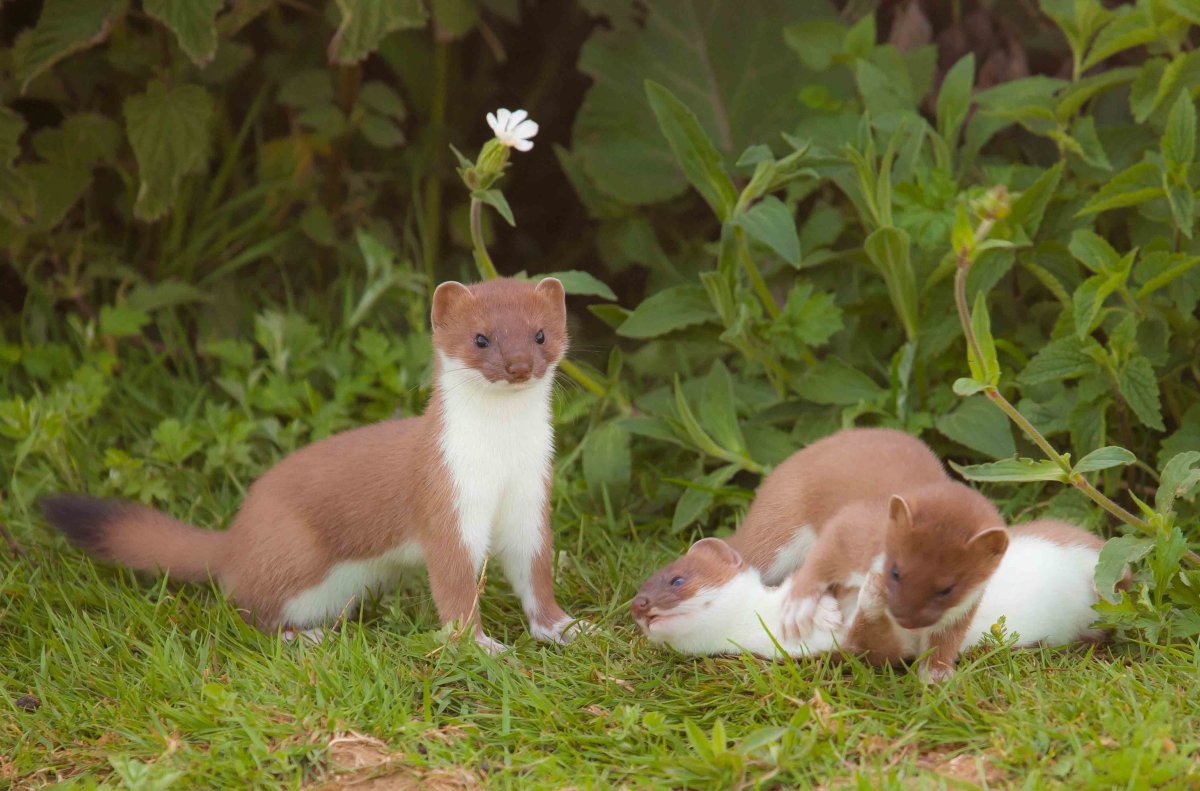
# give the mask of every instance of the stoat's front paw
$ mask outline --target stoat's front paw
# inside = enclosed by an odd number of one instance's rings
[[[476,643],[486,652],[490,655],[496,656],[510,650],[508,646],[492,638],[481,631],[477,631],[475,637]]]
[[[805,640],[810,637],[815,627],[814,620],[818,610],[819,600],[817,596],[803,596],[801,597],[788,597],[784,602],[781,614],[783,638],[791,640]]]
[[[302,629],[286,628],[281,631],[281,639],[286,642],[292,642],[298,639],[301,639],[311,644],[320,644],[325,638],[326,632],[321,626],[308,629]]]
[[[818,600],[813,614],[812,623],[813,631],[837,631],[843,626],[843,616],[837,598],[827,593]]]
[[[584,620],[579,620],[566,615],[551,624],[547,625],[534,622],[530,626],[530,633],[537,641],[552,642],[565,645],[571,642],[580,635],[589,632],[592,627],[590,623]]]
[[[935,663],[928,660],[920,662],[918,669],[918,674],[922,683],[928,685],[941,683],[946,681],[954,674],[955,670],[953,666],[940,663]]]

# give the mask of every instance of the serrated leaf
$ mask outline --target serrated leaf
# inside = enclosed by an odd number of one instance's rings
[[[1088,453],[1073,466],[1073,473],[1082,473],[1093,472],[1134,463],[1137,457],[1131,452],[1118,446],[1107,446]]]
[[[1081,339],[1087,336],[1096,324],[1096,320],[1105,300],[1116,289],[1116,284],[1112,275],[1106,274],[1098,274],[1088,278],[1077,288],[1073,295],[1073,305],[1076,334]]]
[[[867,375],[836,358],[827,358],[810,367],[794,384],[794,390],[803,399],[817,404],[836,405],[852,405],[861,402],[873,402],[887,392]]]
[[[1173,456],[1163,468],[1155,500],[1155,510],[1163,514],[1170,513],[1176,499],[1190,499],[1200,484],[1200,469],[1196,467],[1200,460],[1200,451],[1187,451]]]
[[[986,398],[976,397],[964,400],[949,414],[939,416],[935,421],[935,426],[944,436],[969,448],[992,458],[1004,458],[1015,454],[1016,449],[1009,420],[1006,415]]]
[[[1111,602],[1120,600],[1115,591],[1115,585],[1122,579],[1127,565],[1144,557],[1153,548],[1154,540],[1130,535],[1111,538],[1101,550],[1094,573],[1094,580],[1097,591],[1103,598]]]
[[[385,36],[396,31],[424,26],[428,18],[428,13],[422,0],[335,0],[341,14],[341,22],[329,45],[327,54],[329,61],[347,66],[361,61],[374,52]]]
[[[767,195],[749,209],[734,218],[734,224],[745,230],[748,235],[772,249],[783,259],[794,266],[799,267],[801,252],[799,240],[794,217],[786,205],[776,197]]]
[[[1157,57],[1148,59],[1141,65],[1140,70],[1131,86],[1129,99],[1130,111],[1137,123],[1144,123],[1153,111],[1155,99],[1158,88],[1162,81],[1167,62],[1164,58]]]
[[[1068,482],[1067,474],[1055,462],[1048,460],[1034,460],[1023,458],[1014,458],[987,464],[966,466],[960,466],[951,462],[952,467],[969,480],[985,482],[1022,482],[1051,481]]]
[[[1033,385],[1056,381],[1064,381],[1088,374],[1097,369],[1097,365],[1094,359],[1084,351],[1083,342],[1077,335],[1068,335],[1050,342],[1042,347],[1022,370],[1018,378],[1025,385]]]
[[[143,0],[143,8],[147,14],[163,23],[176,36],[181,48],[196,65],[203,66],[213,60],[217,45],[216,14],[225,4],[225,0]]]
[[[1161,417],[1160,390],[1156,375],[1150,362],[1143,355],[1136,355],[1121,368],[1118,375],[1118,385],[1123,398],[1144,425],[1158,431],[1166,430]]]
[[[968,362],[973,378],[994,385],[998,383],[1000,376],[1000,368],[994,340],[990,327],[990,317],[988,312],[985,292],[981,290],[976,292],[975,304],[971,316],[972,329],[983,358],[982,360],[976,360],[974,348],[968,343]]]
[[[1139,301],[1181,277],[1200,264],[1200,256],[1160,252],[1143,255],[1139,260],[1136,274],[1141,284],[1135,296]]]
[[[693,112],[661,84],[647,79],[645,86],[646,97],[662,131],[678,163],[688,180],[709,205],[722,222],[729,218],[736,200],[735,189],[723,166],[721,156],[711,142]]]
[[[1075,152],[1090,166],[1104,170],[1111,170],[1112,166],[1105,151],[1096,131],[1094,119],[1090,116],[1085,116],[1078,119],[1072,127],[1069,139],[1077,148]]]
[[[907,339],[915,339],[918,323],[918,304],[915,277],[910,258],[910,241],[907,232],[894,227],[885,226],[877,229],[865,241],[863,247],[869,258],[883,275],[893,305],[905,328]]]
[[[597,296],[609,300],[617,300],[616,296],[609,286],[588,272],[575,270],[548,273],[539,277],[553,277],[559,279],[563,284],[566,293],[573,295]]]
[[[34,78],[70,54],[97,44],[106,38],[114,22],[126,10],[125,0],[44,0],[42,10],[27,46],[22,49],[18,62],[14,64],[14,72],[23,92]]]
[[[1166,0],[1166,5],[1173,11],[1186,19],[1193,24],[1200,25],[1200,0]]]
[[[949,147],[956,147],[957,139],[970,107],[974,82],[975,60],[973,53],[969,53],[954,64],[946,74],[938,94],[936,105],[937,126],[939,134]]]
[[[137,218],[148,221],[159,218],[170,209],[180,182],[185,175],[202,167],[208,159],[209,129],[213,113],[213,102],[207,91],[196,85],[180,84],[170,88],[157,81],[150,84],[146,93],[128,98],[123,105],[128,137],[139,166],[140,185],[134,209]]]
[[[1156,25],[1141,6],[1128,8],[1128,12],[1114,17],[1098,33],[1081,65],[1081,72],[1086,71],[1107,58],[1119,53],[1154,41],[1157,35]]]
[[[801,282],[792,288],[785,307],[773,321],[769,330],[769,335],[775,345],[784,355],[793,359],[799,359],[806,348],[822,345],[843,326],[842,311],[836,304],[832,295],[825,292],[816,292],[810,282]]]
[[[1171,182],[1164,173],[1164,190],[1166,194],[1173,218],[1179,230],[1188,238],[1192,237],[1195,213],[1194,195],[1190,186],[1186,181],[1181,184]]]
[[[1074,257],[1094,273],[1107,272],[1115,269],[1120,257],[1111,245],[1106,240],[1090,230],[1084,229],[1077,229],[1070,239],[1069,248]]]
[[[718,359],[713,364],[705,380],[704,392],[699,404],[698,415],[701,424],[709,435],[720,445],[739,454],[745,455],[745,442],[737,416],[733,390],[733,382],[729,372],[723,362]]]
[[[472,192],[472,197],[477,199],[486,204],[493,207],[505,220],[510,226],[515,227],[515,220],[513,216],[512,211],[505,197],[501,191],[497,189],[489,189],[485,190],[477,190]]]
[[[1012,203],[1008,222],[1020,225],[1030,239],[1035,238],[1040,227],[1046,208],[1057,190],[1065,164],[1061,160],[1052,167],[1047,170],[1027,189],[1018,196]]]
[[[1076,215],[1083,216],[1122,207],[1138,205],[1163,196],[1159,167],[1150,162],[1142,162],[1132,166],[1106,182]]]
[[[656,337],[690,326],[715,320],[717,316],[703,287],[691,285],[683,285],[669,288],[652,295],[641,303],[617,330],[619,336],[644,339]]]
[[[1170,168],[1189,165],[1194,160],[1196,137],[1196,113],[1194,103],[1188,91],[1181,91],[1167,118],[1167,125],[1161,141],[1161,148],[1163,156]]]
[[[582,451],[582,466],[589,493],[595,502],[603,502],[603,495],[606,489],[612,506],[622,503],[629,487],[632,466],[631,461],[629,433],[618,423],[610,421],[601,424],[588,433]]]

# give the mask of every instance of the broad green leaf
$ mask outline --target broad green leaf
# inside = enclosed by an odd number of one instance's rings
[[[683,444],[681,437],[672,430],[670,423],[658,417],[639,416],[619,419],[615,421],[631,434],[679,444]]]
[[[14,65],[14,74],[23,92],[33,79],[62,59],[77,51],[96,45],[105,39],[118,17],[125,13],[126,0],[45,0],[42,4],[41,12],[28,44],[20,50],[20,58]]]
[[[1174,96],[1176,92],[1184,89],[1188,90],[1200,80],[1200,50],[1194,50],[1176,55],[1165,67],[1154,94],[1154,98],[1150,105],[1151,112],[1166,106],[1167,100]],[[1136,119],[1140,123],[1145,121],[1146,117]]]
[[[973,53],[969,53],[956,63],[946,74],[938,94],[936,106],[936,115],[938,132],[947,145],[953,148],[957,145],[958,136],[970,108],[974,82],[975,60]]]
[[[985,397],[970,397],[961,402],[953,411],[936,419],[935,426],[939,432],[950,439],[987,456],[994,458],[1010,457],[1017,452],[1010,424],[1006,415]]]
[[[1009,218],[1009,222],[1019,225],[1023,228],[1030,239],[1035,238],[1042,222],[1046,208],[1056,192],[1063,172],[1064,162],[1061,160],[1052,167],[1047,170],[1012,202]]]
[[[140,185],[134,209],[135,216],[143,220],[155,220],[168,212],[182,178],[190,172],[200,169],[208,159],[209,131],[213,114],[213,100],[204,89],[196,85],[180,84],[170,88],[157,81],[150,84],[146,93],[128,98],[123,106],[128,136],[139,166]]]
[[[149,323],[152,318],[145,311],[122,305],[116,306],[105,306],[101,307],[99,325],[102,334],[117,337],[135,336],[140,334],[142,327]]]
[[[406,139],[404,133],[392,119],[376,113],[366,113],[360,122],[359,129],[367,141],[378,148],[392,148],[402,145]]]
[[[655,203],[680,195],[687,186],[646,100],[645,79],[660,84],[695,113],[701,128],[728,162],[752,144],[778,142],[780,130],[795,130],[806,110],[794,97],[814,78],[782,45],[784,27],[836,16],[826,0],[667,0],[647,4],[636,23],[595,30],[581,50],[577,67],[593,81],[575,118],[571,144],[584,170],[601,192],[628,205]],[[623,16],[624,5],[604,4],[610,21]]]
[[[1022,482],[1051,481],[1068,482],[1067,474],[1055,462],[1048,460],[1034,460],[1023,458],[1013,458],[987,464],[966,466],[960,466],[951,462],[951,466],[967,479],[984,482]]]
[[[1045,344],[1021,371],[1018,378],[1024,385],[1034,385],[1047,382],[1064,381],[1091,373],[1097,369],[1097,364],[1093,358],[1084,351],[1084,341],[1076,335],[1072,334],[1057,339]]]
[[[1081,339],[1087,336],[1095,326],[1097,317],[1107,297],[1113,293],[1117,286],[1112,274],[1097,274],[1085,280],[1076,290],[1073,296],[1074,315],[1076,334]]]
[[[1106,182],[1076,215],[1083,216],[1122,207],[1138,205],[1163,196],[1163,191],[1159,168],[1151,162],[1142,162],[1132,166]]]
[[[1165,430],[1161,414],[1160,391],[1156,375],[1150,362],[1143,355],[1136,355],[1121,368],[1118,375],[1118,383],[1121,394],[1143,425],[1158,431]]]
[[[1000,369],[994,340],[991,331],[985,291],[981,290],[976,292],[974,307],[971,316],[972,328],[984,360],[973,360],[974,352],[968,345],[968,361],[974,377],[991,385],[997,384],[1000,376]]]
[[[799,268],[801,252],[799,239],[793,214],[783,202],[773,196],[767,195],[748,210],[736,216],[733,221],[753,238],[771,248],[783,259],[794,266]]]
[[[1108,272],[1115,269],[1120,258],[1118,254],[1106,240],[1090,230],[1084,229],[1078,229],[1072,234],[1069,245],[1070,252],[1085,266],[1094,273]]]
[[[618,423],[610,421],[601,424],[587,434],[582,452],[582,462],[583,472],[590,496],[597,502],[603,502],[603,493],[606,489],[612,505],[616,505],[622,502],[629,487],[631,472],[630,438],[628,432]]]
[[[348,65],[361,61],[374,52],[384,37],[395,31],[424,26],[429,15],[422,0],[335,0],[341,14],[341,22],[328,47],[328,57],[331,62]]]
[[[1200,263],[1200,256],[1181,254],[1173,254],[1165,253],[1152,253],[1141,256],[1138,263],[1136,274],[1141,285],[1135,295],[1139,301],[1183,276]]]
[[[882,396],[886,391],[867,375],[836,358],[827,358],[810,367],[795,383],[794,389],[801,398],[814,403],[832,405],[852,405],[861,402],[870,402]]]
[[[713,146],[693,112],[660,84],[647,80],[645,87],[647,99],[662,131],[678,163],[688,180],[710,206],[722,222],[729,218],[737,198],[734,187],[722,164],[721,156]]]
[[[657,337],[690,326],[715,320],[717,317],[705,290],[701,286],[684,285],[668,288],[654,294],[641,303],[616,332],[623,337],[643,339]]]
[[[918,323],[918,306],[915,276],[910,259],[910,243],[908,233],[895,227],[886,226],[877,229],[864,241],[864,249],[870,259],[883,275],[892,303],[905,328],[907,339],[915,339]]]
[[[568,294],[595,296],[610,300],[616,300],[616,296],[608,285],[588,272],[577,270],[564,271],[548,273],[539,277],[553,277],[559,279],[563,284],[564,288]]]
[[[959,396],[966,397],[981,392],[990,386],[971,378],[957,378],[952,386],[953,392]]]
[[[1167,125],[1161,141],[1162,154],[1169,167],[1192,164],[1195,157],[1196,129],[1196,113],[1194,103],[1188,91],[1181,91],[1167,118]]]
[[[1113,538],[1106,542],[1100,553],[1095,570],[1094,579],[1097,591],[1106,600],[1113,602],[1120,600],[1115,591],[1115,586],[1122,578],[1128,565],[1144,557],[1154,546],[1153,540],[1136,536],[1128,535]]]
[[[1112,166],[1105,151],[1096,131],[1094,118],[1090,116],[1085,116],[1078,119],[1072,127],[1070,136],[1063,139],[1069,147],[1089,165],[1102,170],[1111,170]]]
[[[1200,484],[1200,451],[1187,451],[1176,455],[1170,459],[1163,469],[1155,500],[1155,509],[1162,514],[1170,513],[1176,499],[1190,499]]]
[[[1189,182],[1174,183],[1164,174],[1163,185],[1176,226],[1188,239],[1192,237],[1195,213],[1194,195]]]
[[[225,0],[143,0],[143,8],[147,14],[163,23],[176,36],[181,48],[195,64],[202,67],[213,59],[217,46],[216,14],[225,4]]]
[[[677,533],[689,527],[705,515],[714,502],[717,491],[729,481],[742,468],[738,465],[730,464],[702,477],[687,487],[678,500],[672,519],[671,531]]]
[[[784,28],[784,41],[795,53],[806,67],[814,71],[824,71],[831,66],[836,56],[843,52],[847,29],[845,25],[834,19],[814,19]]]
[[[21,115],[6,107],[0,107],[0,168],[7,167],[21,153],[20,138],[26,127],[25,120]]]
[[[377,80],[373,80],[363,84],[358,100],[366,107],[380,114],[401,122],[406,118],[407,112],[404,103],[399,94],[385,83]]]
[[[728,450],[712,439],[701,425],[686,397],[677,376],[674,383],[674,400],[676,415],[685,432],[693,444],[701,451],[712,456],[733,461],[734,457]]]
[[[1059,94],[1055,110],[1057,117],[1064,123],[1070,121],[1085,104],[1102,93],[1122,84],[1134,81],[1140,73],[1137,67],[1125,67],[1105,70],[1072,83]]]
[[[700,423],[708,434],[721,446],[741,454],[745,454],[745,442],[737,416],[734,398],[732,377],[723,362],[718,359],[713,364],[705,380],[704,392],[700,400],[697,412]]]
[[[1129,49],[1147,44],[1155,40],[1157,33],[1154,22],[1143,7],[1130,5],[1125,13],[1113,17],[1097,34],[1082,63],[1081,67],[1084,72],[1109,57]]]
[[[1177,454],[1184,453],[1200,448],[1200,400],[1188,407],[1180,419],[1178,429],[1163,440],[1157,458],[1159,464],[1163,465]]]
[[[1153,57],[1141,64],[1139,72],[1131,85],[1129,101],[1130,111],[1137,123],[1144,123],[1153,111],[1156,94],[1159,86],[1162,82],[1168,61],[1160,57]]]
[[[473,197],[494,208],[503,218],[509,225],[515,227],[515,222],[511,208],[502,192],[498,189],[477,190],[471,193]]]
[[[843,327],[842,311],[836,304],[833,295],[826,292],[816,292],[810,282],[805,281],[793,286],[784,309],[771,325],[769,335],[775,345],[784,355],[793,359],[800,359],[805,349],[821,345]]]
[[[1130,465],[1136,461],[1136,457],[1132,452],[1117,446],[1107,446],[1088,453],[1073,466],[1073,473],[1084,473],[1098,471],[1118,466]]]
[[[1166,6],[1195,25],[1200,25],[1200,0],[1165,0]]]

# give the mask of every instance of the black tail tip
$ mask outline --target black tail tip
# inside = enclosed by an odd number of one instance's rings
[[[66,536],[71,543],[91,553],[103,554],[103,540],[106,528],[125,510],[125,504],[119,501],[109,500],[85,495],[67,494],[38,498],[37,503],[45,519],[55,528]]]

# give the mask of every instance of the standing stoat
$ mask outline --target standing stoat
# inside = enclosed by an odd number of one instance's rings
[[[858,591],[845,588],[840,604],[824,600],[823,608],[839,607],[845,614],[845,628],[818,628],[807,641],[783,636],[782,601],[791,580],[775,588],[765,585],[759,572],[746,564],[735,550],[719,539],[709,538],[700,540],[688,553],[649,577],[631,603],[635,622],[650,641],[689,655],[727,654],[743,649],[765,658],[779,657],[768,630],[788,655],[799,657],[841,648],[850,653],[866,652],[866,658],[874,663],[914,659],[925,650],[920,632],[899,627],[886,615],[887,587],[882,567],[869,571]],[[962,651],[981,643],[1003,615],[1007,632],[1016,636],[1016,646],[1054,645],[1106,639],[1106,633],[1091,626],[1097,616],[1092,606],[1099,598],[1093,579],[1103,540],[1077,527],[1057,520],[1040,520],[1010,528],[1011,545],[984,589],[977,609],[956,649]]]
[[[432,396],[423,416],[387,421],[334,435],[288,455],[251,485],[241,509],[226,532],[192,528],[144,505],[74,495],[42,500],[44,516],[75,543],[100,558],[190,581],[217,580],[248,621],[265,630],[314,630],[339,618],[366,594],[394,584],[403,566],[425,564],[440,621],[473,624],[477,640],[490,651],[504,648],[484,634],[479,623],[476,586],[485,557],[495,555],[522,604],[535,638],[564,642],[573,620],[557,605],[553,591],[549,497],[554,449],[551,409],[552,379],[568,345],[564,288],[558,279],[548,278],[537,283],[502,279],[466,286],[456,282],[441,283],[432,297],[434,376]]]

